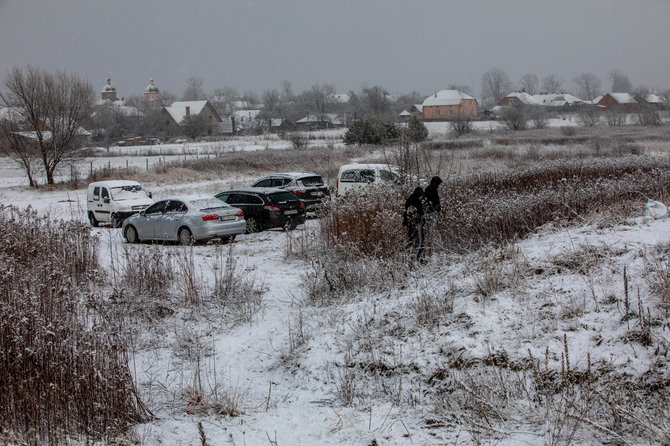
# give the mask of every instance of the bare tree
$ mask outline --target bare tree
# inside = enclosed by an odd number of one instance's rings
[[[367,108],[373,117],[382,117],[390,112],[390,105],[388,99],[388,93],[384,88],[377,86],[366,88],[362,89],[362,96],[365,102]]]
[[[61,163],[76,156],[83,141],[83,132],[82,125],[90,115],[90,111],[94,100],[94,91],[91,84],[77,75],[60,72],[53,74],[29,65],[25,70],[17,67],[10,71],[4,83],[5,92],[0,94],[0,100],[17,119],[3,120],[2,132],[6,142],[5,147],[6,154],[24,168],[31,186],[37,186],[32,172],[36,164],[42,164],[48,184],[54,184],[54,172]]]
[[[239,97],[238,93],[236,89],[232,87],[225,87],[221,88],[216,88],[212,93],[212,105],[220,115],[226,115],[231,114],[235,111],[234,108],[234,102]]]
[[[268,131],[271,130],[272,119],[277,118],[281,116],[281,108],[282,104],[280,92],[275,89],[270,90],[265,90],[262,95],[262,100],[264,106],[260,118],[267,121],[267,127]]]
[[[165,90],[161,90],[160,93],[159,99],[162,106],[167,107],[171,106],[177,99],[177,96],[173,93],[169,91]]]
[[[191,77],[186,80],[187,87],[182,96],[182,99],[186,101],[194,101],[201,100],[205,98],[205,94],[203,88],[203,79],[199,78]]]
[[[185,136],[194,139],[207,134],[207,130],[209,126],[209,124],[204,116],[198,115],[185,116],[180,125],[181,130]]]
[[[242,100],[247,102],[248,103],[250,107],[257,107],[261,102],[259,99],[258,95],[254,91],[250,90],[246,90],[242,95],[241,98]]]
[[[482,95],[485,103],[490,104],[496,104],[507,95],[512,88],[511,83],[506,73],[502,70],[498,68],[492,68],[483,74],[481,79]]]
[[[290,102],[293,100],[294,94],[292,87],[292,83],[288,80],[284,80],[282,81],[281,82],[281,95],[282,99],[286,102]]]
[[[633,87],[631,82],[628,77],[619,70],[614,69],[609,74],[609,78],[611,82],[611,92],[618,92],[633,93]]]
[[[560,78],[553,74],[549,74],[543,78],[542,83],[542,90],[547,93],[560,93],[563,87],[562,86],[563,82]]]
[[[594,74],[590,73],[582,73],[574,79],[575,85],[576,83],[578,96],[582,99],[588,100],[592,100],[597,97],[600,91],[601,87],[601,82],[599,78]]]
[[[331,84],[317,84],[312,86],[310,90],[307,93],[308,100],[311,104],[311,108],[316,114],[320,120],[325,120],[325,116],[330,110],[335,101],[335,86]]]
[[[520,82],[520,86],[522,90],[531,95],[535,95],[538,91],[539,85],[539,81],[538,76],[534,74],[529,73],[522,76]]]

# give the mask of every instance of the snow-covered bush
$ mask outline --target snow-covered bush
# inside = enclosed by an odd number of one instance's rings
[[[97,273],[100,269],[97,259],[97,242],[87,225],[74,221],[53,221],[40,217],[29,209],[22,211],[7,207],[0,210],[0,430],[19,439],[15,444],[60,444],[76,438],[97,439],[112,439],[135,423],[146,418],[146,412],[137,395],[124,353],[126,345],[114,329],[93,309],[99,297],[95,285],[100,283]]]

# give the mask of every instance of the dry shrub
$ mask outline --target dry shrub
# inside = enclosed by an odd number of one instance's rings
[[[164,295],[172,282],[174,275],[172,257],[171,253],[163,250],[156,246],[141,246],[137,247],[128,245],[124,245],[123,254],[123,262],[120,262],[120,285],[126,287],[135,295],[144,295],[158,297]]]
[[[40,217],[32,210],[19,211],[13,208],[3,208],[0,212],[0,344],[0,425],[3,431],[18,436],[23,444],[62,443],[68,438],[112,439],[134,423],[146,419],[147,413],[137,395],[124,352],[125,344],[105,321],[83,304],[97,299],[96,291],[89,288],[100,268],[97,261],[97,242],[86,225],[76,222],[55,222]]]
[[[521,430],[536,432],[539,441],[548,445],[567,445],[578,439],[585,444],[639,444],[666,444],[669,440],[670,419],[668,410],[670,399],[667,382],[659,373],[649,373],[639,379],[617,374],[607,363],[600,369],[594,368],[588,359],[584,367],[579,369],[571,365],[566,339],[558,368],[549,364],[552,353],[547,350],[544,358],[536,358],[530,353],[524,370],[510,370],[505,363],[495,366],[478,365],[464,370],[441,371],[432,378],[439,389],[436,395],[436,414],[445,420],[437,420],[446,423],[457,415],[459,424],[480,444],[490,440],[500,440],[514,433],[521,419],[528,427]]]
[[[563,160],[546,161],[527,168],[512,169],[502,172],[488,172],[457,179],[449,179],[440,188],[441,194],[445,197],[437,227],[444,245],[444,249],[461,252],[474,250],[491,244],[500,245],[524,237],[540,226],[556,220],[571,221],[626,200],[640,200],[647,196],[666,197],[670,188],[670,161],[666,158],[653,158],[641,156],[629,156],[615,159]]]
[[[404,208],[404,202],[409,194],[401,188],[391,187],[377,188],[373,187],[332,200],[329,207],[325,208],[325,214],[321,221],[321,232],[325,245],[332,248],[345,247],[360,255],[370,256],[380,258],[397,258],[406,252],[407,233],[406,228],[402,226],[402,215]]]
[[[308,260],[308,266],[303,276],[302,286],[305,290],[308,301],[317,304],[326,305],[337,301],[352,294],[361,295],[363,290],[374,291],[380,291],[388,289],[400,282],[406,280],[409,274],[407,261],[392,258],[388,259],[369,256],[355,251],[355,247],[348,248],[340,245],[329,247],[322,247],[317,251],[312,252]]]
[[[210,298],[214,304],[223,308],[230,321],[251,323],[254,315],[263,308],[264,284],[251,274],[245,271],[235,254],[231,244],[227,251],[217,250],[214,265],[214,281]]]
[[[651,290],[660,300],[661,304],[664,309],[670,309],[670,257],[667,255],[670,254],[670,244],[665,243],[660,245],[655,248],[655,255],[647,256],[645,259],[646,266],[645,270],[649,272],[647,279]]]
[[[433,328],[440,325],[448,316],[453,313],[455,293],[451,282],[449,289],[441,293],[434,289],[431,290],[427,289],[423,290],[416,296],[411,304],[415,319],[418,325],[428,328]]]
[[[314,303],[326,304],[353,291],[380,289],[385,289],[407,278],[409,253],[407,245],[407,230],[402,225],[402,213],[404,200],[401,189],[396,188],[370,188],[370,189],[335,199],[324,209],[324,216],[320,221],[321,229],[318,241],[309,252],[302,251],[309,263],[303,283],[308,299]]]

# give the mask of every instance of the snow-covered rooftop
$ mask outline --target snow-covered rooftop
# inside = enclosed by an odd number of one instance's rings
[[[205,100],[201,101],[181,101],[175,102],[169,107],[165,107],[165,109],[172,117],[177,123],[181,123],[187,115],[196,115],[200,114],[203,109],[208,101]]]
[[[610,93],[610,95],[617,103],[622,104],[633,104],[637,103],[637,102],[632,94],[628,93]]]
[[[533,95],[533,98],[538,101],[541,105],[550,106],[559,106],[572,105],[586,102],[575,96],[569,93],[542,93],[540,94]]]
[[[506,98],[512,98],[516,99],[522,103],[526,105],[544,105],[533,96],[525,92],[512,92],[507,95]]]
[[[296,122],[302,124],[309,123],[328,122],[334,125],[342,125],[343,123],[341,119],[335,114],[324,114],[322,118],[314,114],[309,114]]]
[[[467,99],[475,99],[469,95],[458,90],[441,90],[425,99],[423,103],[422,102],[422,107],[429,106],[456,105],[460,104],[462,100]]]

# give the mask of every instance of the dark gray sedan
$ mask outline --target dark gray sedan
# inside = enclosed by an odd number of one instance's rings
[[[196,196],[183,196],[164,199],[156,202],[143,211],[128,218],[123,223],[122,232],[126,240],[130,243],[153,240],[162,241],[175,241],[185,245],[218,238],[224,241],[232,241],[237,234],[245,233],[246,222],[242,211],[229,205],[214,197]]]

